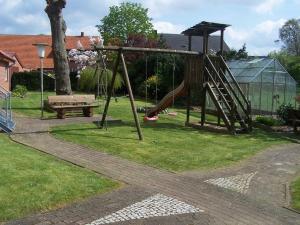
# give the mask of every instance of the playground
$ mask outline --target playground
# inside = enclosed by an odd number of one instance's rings
[[[69,96],[54,96],[53,92],[42,93],[42,100],[39,92],[30,92],[22,98],[15,97],[8,101],[15,115],[15,129],[9,138],[3,135],[4,151],[1,158],[4,173],[0,175],[7,183],[4,190],[0,192],[0,198],[5,200],[0,203],[0,219],[11,224],[118,224],[222,224],[226,223],[231,224],[297,224],[300,220],[299,211],[299,181],[294,179],[299,175],[299,137],[292,132],[282,133],[266,132],[252,126],[251,103],[246,97],[232,74],[223,57],[223,46],[224,30],[229,25],[203,22],[183,32],[189,39],[189,50],[191,50],[191,39],[192,35],[203,36],[203,53],[189,51],[107,46],[93,46],[100,57],[103,52],[114,54],[112,64],[112,77],[109,83],[107,77],[102,84],[104,95],[100,96],[100,83],[106,71],[105,56],[95,61],[100,64],[95,68],[98,84],[96,96],[85,93]],[[179,85],[175,87],[173,74],[172,90],[160,99],[157,98],[159,87],[155,87],[155,99],[148,98],[148,87],[146,82],[145,98],[135,95],[132,88],[126,57],[128,53],[141,53],[147,58],[148,54],[184,55],[185,66],[183,79]],[[209,35],[217,31],[221,31],[220,53],[213,55],[208,54]],[[122,96],[114,96],[113,89],[118,72],[122,73],[126,94]],[[16,168],[25,173],[16,181],[10,175]],[[211,99],[215,108],[213,112],[207,109],[207,96]],[[146,62],[145,67],[145,81],[151,76]],[[13,181],[15,189],[14,195],[7,195]],[[176,104],[175,99],[181,98],[184,104]],[[15,161],[16,155],[23,160]],[[14,126],[8,126],[7,129],[13,130]],[[194,92],[199,93],[193,100]],[[82,115],[74,115],[74,110]],[[102,67],[101,73],[96,72]],[[29,207],[27,202],[33,202]],[[194,105],[195,98],[198,104]],[[7,118],[12,118],[11,113]]]

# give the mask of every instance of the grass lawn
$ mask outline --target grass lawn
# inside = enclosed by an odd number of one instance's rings
[[[108,191],[118,187],[120,184],[105,178],[101,177],[94,173],[64,162],[55,159],[55,158],[35,151],[22,145],[17,144],[12,141],[4,134],[0,134],[0,223],[9,220],[19,218],[37,212],[44,211],[62,206],[68,203],[90,196]]]
[[[12,107],[13,112],[27,116],[35,118],[39,118],[41,116],[40,105],[40,92],[28,92],[26,96],[24,98],[14,97],[13,97],[11,101]],[[45,118],[56,117],[55,113],[44,111],[44,114]],[[47,99],[48,94],[49,95],[55,95],[55,93],[53,92],[44,92],[44,99]]]
[[[52,134],[59,138],[90,147],[96,150],[103,151],[131,160],[146,164],[152,166],[174,171],[180,171],[196,169],[205,169],[225,166],[249,157],[269,146],[286,143],[288,142],[279,136],[254,129],[254,133],[234,136],[225,134],[220,134],[209,132],[196,130],[184,126],[185,110],[178,110],[178,116],[174,117],[166,115],[161,115],[158,122],[151,124],[146,124],[142,122],[142,114],[140,114],[142,129],[145,139],[144,141],[138,141],[133,122],[133,117],[130,109],[130,105],[127,98],[119,98],[118,102],[112,101],[108,114],[115,118],[120,118],[124,122],[117,124],[109,124],[107,130],[97,129],[96,124],[78,124],[56,127],[52,129]],[[144,106],[143,102],[137,100],[137,106]],[[199,117],[192,116],[192,120],[199,121]],[[215,120],[215,117],[209,117],[210,120]]]
[[[292,207],[297,210],[300,211],[300,178],[297,179],[297,180],[293,182],[291,187],[292,191]]]

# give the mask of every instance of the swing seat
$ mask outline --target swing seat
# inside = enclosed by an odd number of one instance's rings
[[[168,115],[171,116],[177,116],[177,112],[169,112]]]
[[[149,116],[144,116],[144,122],[154,122],[158,120],[158,116],[148,117]]]

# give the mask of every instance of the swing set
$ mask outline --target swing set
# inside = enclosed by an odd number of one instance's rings
[[[154,107],[150,108],[146,106],[148,106],[148,56],[146,53],[145,60],[145,105],[144,110],[145,114],[144,118],[144,122],[150,122],[157,121],[159,117],[158,118],[158,113],[155,115],[148,116],[149,111],[152,110],[153,110]],[[159,58],[160,57],[156,56],[156,68],[155,75],[156,73],[155,82],[155,105],[159,104],[158,103],[158,87],[160,71],[159,68]],[[175,83],[176,61],[176,60],[174,56],[173,55],[172,72],[172,105],[171,103],[172,108],[174,108],[175,96],[174,97]],[[178,114],[175,112],[168,112],[167,114],[171,116],[175,116]]]
[[[112,79],[107,92],[107,97],[105,106],[99,128],[103,128],[106,121],[107,114],[111,99],[119,65],[121,64],[123,71],[123,79],[128,92],[132,111],[139,139],[143,141],[143,136],[139,120],[126,64],[124,53],[133,52],[137,52],[146,54],[159,54],[180,55],[185,56],[185,62],[184,79],[179,86],[175,88],[175,79],[176,63],[174,58],[172,80],[173,90],[166,95],[160,102],[157,102],[157,94],[158,90],[157,83],[155,88],[156,106],[146,110],[144,121],[154,120],[155,122],[159,113],[170,106],[174,106],[175,99],[182,96],[186,96],[186,125],[195,127],[195,124],[190,123],[191,92],[194,91],[200,92],[201,117],[200,126],[204,127],[206,123],[206,114],[210,113],[206,108],[206,104],[208,96],[212,100],[215,106],[215,113],[218,117],[218,121],[222,120],[230,133],[234,134],[238,132],[248,132],[252,130],[251,115],[251,104],[246,98],[239,85],[232,74],[223,57],[224,29],[230,25],[213,23],[204,21],[190,28],[182,33],[188,37],[188,51],[164,49],[148,48],[120,47],[113,46],[105,47],[94,47],[100,56],[103,51],[117,52],[117,57],[114,63]],[[208,46],[209,34],[221,31],[220,46],[220,51],[218,55],[209,55]],[[192,51],[192,36],[203,36],[203,53]],[[148,73],[148,60],[146,56],[146,66],[145,77],[147,83]],[[148,100],[148,88],[146,82],[146,105]],[[176,115],[175,111],[169,115]]]

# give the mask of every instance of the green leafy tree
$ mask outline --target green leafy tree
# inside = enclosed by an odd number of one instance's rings
[[[279,34],[280,38],[284,45],[284,49],[290,54],[298,56],[300,56],[300,21],[295,19],[290,19],[292,20],[288,20],[279,31]]]
[[[155,33],[151,19],[148,15],[148,9],[143,8],[141,4],[128,2],[123,2],[118,6],[114,6],[110,7],[109,14],[101,20],[101,24],[96,26],[106,42],[113,38],[117,38],[121,40],[122,43],[125,43],[129,35],[136,34],[141,34],[147,37],[155,36]]]
[[[236,59],[234,60],[244,59],[248,57],[248,53],[246,48],[246,44],[244,44],[241,49],[238,50],[234,49],[230,49],[230,51],[226,53],[225,57],[226,57],[227,60],[231,60]]]
[[[285,51],[280,51],[278,52],[271,52],[269,55],[269,57],[277,59],[286,69],[291,75],[299,84],[300,80],[300,56],[294,56],[290,55]]]

